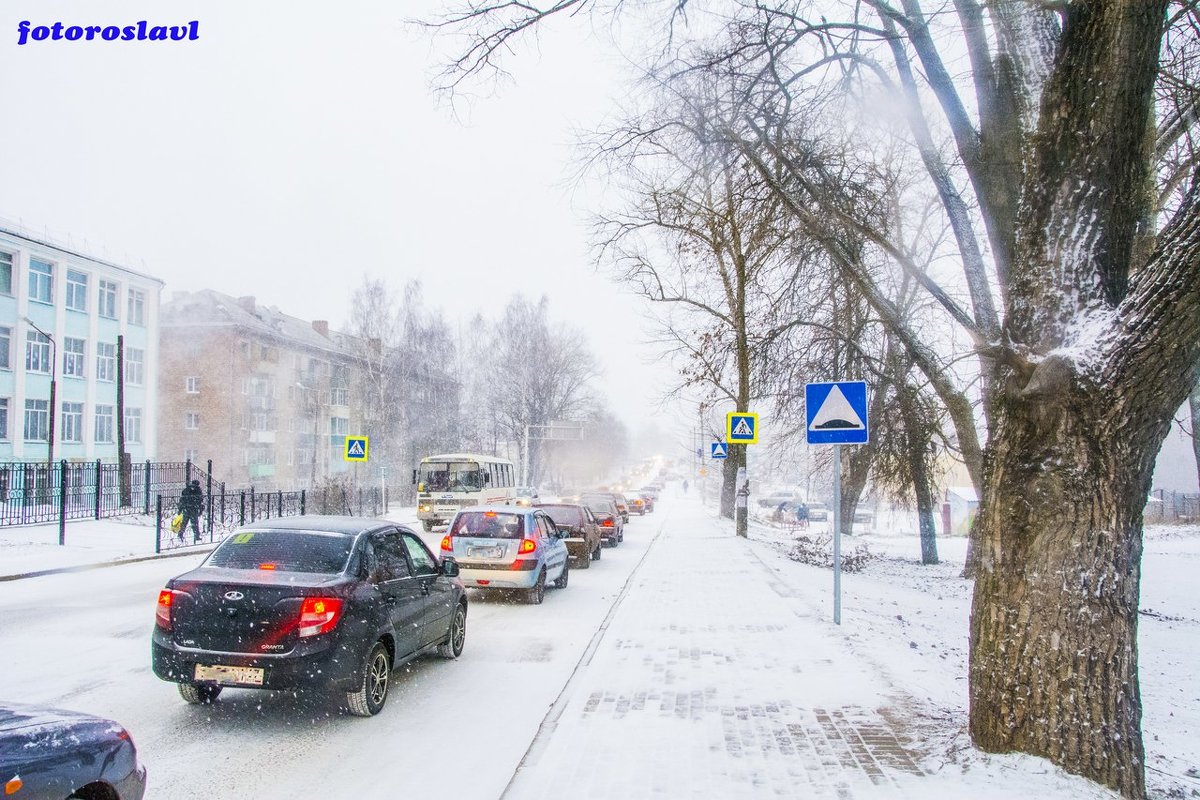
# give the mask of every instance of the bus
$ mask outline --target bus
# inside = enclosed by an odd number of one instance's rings
[[[422,523],[426,532],[432,531],[435,525],[447,524],[461,507],[493,503],[507,503],[514,499],[517,472],[512,462],[495,456],[457,453],[434,455],[423,458],[413,476],[417,489],[418,518]]]

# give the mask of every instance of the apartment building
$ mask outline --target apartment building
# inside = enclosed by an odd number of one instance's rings
[[[0,221],[0,461],[45,461],[53,453],[53,459],[117,461],[118,360],[124,363],[124,434],[126,449],[134,461],[159,458],[154,421],[158,412],[157,382],[159,305],[163,281],[30,232],[17,225]]]
[[[349,469],[342,455],[346,435],[361,433],[351,394],[352,376],[359,355],[354,338],[330,330],[327,321],[305,321],[257,303],[255,297],[234,297],[210,290],[175,294],[162,306],[159,439],[163,458],[214,461],[214,478],[233,486],[253,486],[261,490],[290,489],[308,486]]]

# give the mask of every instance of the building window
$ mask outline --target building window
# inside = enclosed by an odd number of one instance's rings
[[[190,394],[195,394],[199,393],[199,376],[188,376],[186,379],[186,392]]]
[[[95,430],[94,441],[97,443],[111,443],[114,439],[114,406],[110,405],[97,405],[95,411]]]
[[[12,253],[0,251],[0,294],[12,295],[12,278],[14,257]]]
[[[99,280],[99,293],[98,312],[101,316],[116,319],[117,296],[118,288],[117,283],[105,280]]]
[[[64,356],[63,361],[63,375],[67,376],[81,378],[85,377],[86,343],[84,339],[65,337],[63,341]]]
[[[144,325],[145,309],[145,294],[143,291],[130,288],[128,292],[128,310],[127,319],[130,324]]]
[[[198,430],[200,423],[200,415],[195,412],[187,412],[185,419],[185,429],[190,430]]]
[[[125,443],[139,444],[142,440],[142,409],[138,408],[127,408],[125,410],[124,433]]]
[[[64,402],[62,408],[62,442],[82,442],[83,434],[83,403],[77,402]]]
[[[49,414],[49,400],[42,400],[26,399],[25,404],[24,437],[25,441],[48,441]]]
[[[125,370],[125,380],[127,384],[137,386],[143,385],[144,381],[144,350],[137,348],[127,348],[125,354],[124,362]]]
[[[5,326],[0,326],[0,368],[5,369],[11,369],[11,348],[12,328]]]
[[[101,381],[111,382],[115,381],[116,371],[116,344],[99,342],[97,345],[97,361],[96,380]]]
[[[348,435],[349,429],[349,419],[340,417],[330,417],[330,430],[331,436],[344,436]]]
[[[9,398],[0,398],[0,442],[9,438],[8,426],[9,410]]]
[[[330,390],[331,401],[330,399],[331,405],[344,406],[349,405],[348,394],[348,389],[339,387],[335,387]]]
[[[193,448],[189,448],[184,450],[184,460],[187,461],[196,462],[198,457],[198,450]]]
[[[66,296],[66,307],[71,310],[87,312],[87,300],[88,278],[87,274],[77,270],[67,269]]]
[[[29,330],[27,334],[26,371],[32,372],[51,373],[51,347],[48,337],[34,330]]]
[[[48,304],[53,302],[53,264],[34,258],[30,258],[29,275],[29,299]]]

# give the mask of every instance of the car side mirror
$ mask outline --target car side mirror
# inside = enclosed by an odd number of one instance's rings
[[[441,560],[441,574],[448,577],[457,577],[460,573],[460,569],[456,560],[452,557],[446,556]]]

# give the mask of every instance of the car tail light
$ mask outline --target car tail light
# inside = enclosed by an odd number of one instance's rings
[[[614,526],[614,521],[612,517],[605,517],[601,522],[602,527],[610,528]]]
[[[446,552],[452,552],[453,550],[452,542],[451,537],[448,535],[443,537],[440,544],[440,550]]]
[[[298,631],[298,636],[302,638],[318,635],[331,631],[337,625],[340,618],[343,606],[343,600],[335,597],[309,597],[304,599],[301,609]]]
[[[533,553],[536,549],[536,542],[531,539],[522,539],[518,549],[518,554],[524,554]]]
[[[156,611],[156,626],[165,631],[170,631],[172,628],[172,608],[175,591],[168,589],[164,589],[160,591]]]

